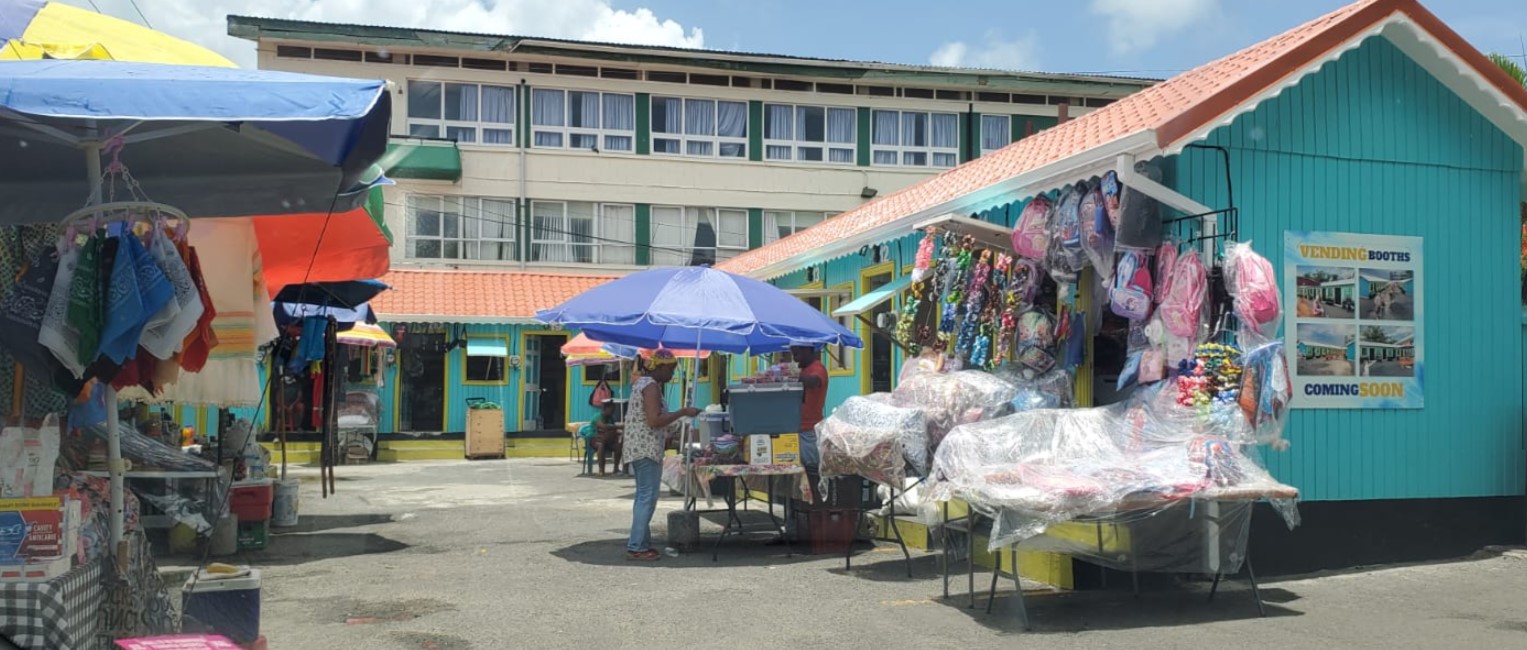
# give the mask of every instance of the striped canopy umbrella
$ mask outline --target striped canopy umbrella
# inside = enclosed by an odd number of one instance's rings
[[[0,60],[87,59],[234,68],[238,66],[218,53],[167,34],[134,23],[59,2],[40,0],[0,0]],[[381,277],[389,268],[390,233],[384,224],[382,188],[374,187],[363,206],[331,215],[317,205],[310,213],[254,217],[254,224],[261,251],[265,278],[272,295],[288,284]],[[372,168],[372,179],[382,175],[381,168]],[[221,215],[191,214],[196,217]]]
[[[341,344],[367,347],[396,348],[397,344],[387,332],[375,324],[359,322],[350,329],[337,334],[336,341]]]

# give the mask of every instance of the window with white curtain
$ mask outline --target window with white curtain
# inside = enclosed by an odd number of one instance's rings
[[[1011,135],[1011,118],[1006,115],[982,115],[981,124],[981,145],[983,154],[1003,148],[1012,142]]]
[[[748,112],[746,103],[703,99],[653,96],[651,102],[652,153],[660,154],[741,159],[747,158],[747,132]]]
[[[764,211],[763,216],[764,221],[763,226],[764,243],[768,244],[815,225],[822,222],[826,214],[822,212],[782,211]]]
[[[635,132],[635,103],[633,95],[587,91],[537,88],[531,90],[532,145],[537,148],[560,148],[622,152],[634,152]]]
[[[412,259],[513,261],[518,260],[515,234],[517,228],[516,201],[510,198],[470,197],[428,195],[408,195],[406,207],[405,257]]]
[[[872,116],[872,164],[879,166],[952,167],[958,163],[958,115],[951,113],[937,113],[885,110],[874,110]]]
[[[606,204],[602,203],[535,200],[531,202],[531,221],[530,261],[548,262],[619,264],[635,264],[634,222],[634,206],[629,204]]]
[[[653,206],[651,210],[651,263],[660,266],[682,266],[714,263],[731,258],[748,249],[748,222],[746,210],[671,206]]]
[[[764,159],[777,161],[825,162],[843,164],[854,164],[857,127],[856,109],[782,104],[764,104]]]
[[[460,143],[474,143],[509,146],[514,144],[514,127],[516,111],[516,89],[511,86],[501,86],[410,80],[408,84],[408,134],[414,137],[450,139]]]

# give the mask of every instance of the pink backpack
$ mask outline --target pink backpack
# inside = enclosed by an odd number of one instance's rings
[[[1207,272],[1200,260],[1196,250],[1191,250],[1177,259],[1170,277],[1170,284],[1159,308],[1163,324],[1170,333],[1179,337],[1191,339],[1197,335],[1205,299],[1207,283]]]
[[[1254,251],[1249,242],[1228,244],[1226,248],[1226,282],[1228,290],[1234,298],[1233,303],[1236,315],[1241,319],[1243,327],[1249,327],[1265,335],[1275,332],[1281,317],[1281,303],[1272,266],[1268,260]]]
[[[1044,260],[1047,253],[1049,241],[1049,224],[1054,204],[1046,195],[1036,195],[1022,210],[1012,235],[1012,245],[1014,250],[1020,257],[1036,260]]]

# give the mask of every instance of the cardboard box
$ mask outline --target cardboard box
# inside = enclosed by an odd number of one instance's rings
[[[31,559],[56,558],[64,555],[75,545],[67,543],[65,519],[62,500],[57,497],[0,499],[0,564],[21,564]]]
[[[771,436],[763,434],[748,435],[748,460],[751,465],[766,465],[773,463],[773,446]]]
[[[65,575],[73,568],[72,557],[60,557],[46,560],[34,561],[21,564],[6,564],[0,565],[0,580],[7,581],[45,581]]]
[[[797,465],[801,463],[799,434],[782,434],[775,437],[772,441],[772,456],[774,464],[785,465]]]

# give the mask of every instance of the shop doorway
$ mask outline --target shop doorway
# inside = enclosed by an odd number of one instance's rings
[[[863,328],[868,331],[866,356],[869,360],[868,380],[871,392],[888,392],[892,390],[894,342],[880,329]],[[873,270],[863,275],[862,295],[891,283],[894,277],[894,268],[887,265],[884,271]],[[871,323],[881,323],[881,315],[892,313],[893,301],[885,300],[863,315]]]
[[[566,333],[531,333],[525,335],[522,342],[522,419],[521,429],[526,431],[561,430],[566,424],[568,396],[567,391],[568,377],[567,368],[560,351],[567,338]]]
[[[439,432],[445,429],[446,334],[442,333],[417,333],[409,332],[400,344],[398,359],[399,367],[399,430],[414,432]]]

